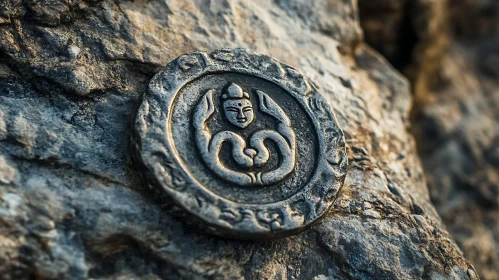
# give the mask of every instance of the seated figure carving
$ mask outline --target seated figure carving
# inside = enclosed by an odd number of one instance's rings
[[[233,131],[221,131],[212,136],[207,124],[208,120],[215,114],[214,96],[215,90],[211,89],[206,92],[195,109],[193,121],[195,132],[196,143],[205,162],[216,174],[225,180],[243,186],[263,186],[278,183],[291,173],[295,169],[296,153],[296,144],[295,135],[292,129],[290,120],[276,102],[263,92],[256,89],[259,111],[272,117],[276,120],[276,130],[268,129],[258,130],[249,137],[248,142],[240,135]],[[255,113],[248,93],[243,91],[241,87],[233,83],[224,89],[221,96],[224,115],[227,121],[232,125],[241,129],[249,127],[255,121]],[[223,164],[220,158],[220,152],[224,143],[232,145],[231,155],[233,159],[244,171],[233,170]],[[271,156],[279,156],[278,167],[263,171],[252,171],[252,168],[263,167],[268,163]],[[272,155],[265,143],[265,140],[273,141],[277,147],[278,155]]]

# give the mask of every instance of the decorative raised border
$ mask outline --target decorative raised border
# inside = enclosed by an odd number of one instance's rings
[[[345,178],[347,167],[347,159],[343,134],[328,103],[318,92],[315,86],[296,70],[268,56],[254,53],[244,49],[220,49],[209,53],[196,51],[182,55],[171,62],[153,77],[136,116],[135,125],[135,146],[137,158],[145,166],[151,184],[157,186],[188,212],[204,222],[203,228],[217,235],[241,239],[265,239],[282,237],[297,233],[319,221],[331,206]],[[274,83],[281,87],[297,100],[309,115],[317,131],[319,147],[317,167],[311,179],[299,192],[284,200],[267,204],[254,204],[238,203],[222,197],[201,185],[190,174],[177,155],[168,125],[174,98],[178,91],[188,83],[201,76],[223,72],[234,72],[258,77]]]

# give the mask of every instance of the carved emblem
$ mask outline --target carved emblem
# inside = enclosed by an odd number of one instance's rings
[[[210,53],[196,52],[185,54],[170,63],[151,80],[148,91],[138,112],[135,125],[134,150],[137,161],[144,166],[150,183],[169,196],[189,213],[204,222],[198,226],[217,235],[246,239],[283,237],[300,231],[320,220],[331,206],[343,182],[347,167],[343,135],[328,104],[312,84],[296,70],[267,56],[253,53],[240,49],[222,49]]]
[[[257,90],[259,111],[273,117],[276,121],[276,129],[265,129],[254,132],[247,141],[234,131],[220,131],[213,136],[206,124],[216,110],[213,99],[215,94],[215,90],[211,89],[205,93],[195,110],[194,117],[194,124],[196,141],[202,157],[206,164],[219,176],[228,181],[242,186],[267,185],[279,182],[292,172],[295,166],[296,150],[295,135],[290,125],[290,121],[283,110],[267,95],[261,91]],[[245,92],[237,84],[231,83],[221,94],[224,116],[231,125],[243,129],[251,125],[255,117],[249,94]],[[276,168],[266,171],[252,171],[252,167],[261,167],[266,165],[272,155],[265,143],[266,139],[277,145],[280,163]],[[221,148],[224,143],[231,145],[231,157],[244,171],[233,170],[225,166],[219,159]]]

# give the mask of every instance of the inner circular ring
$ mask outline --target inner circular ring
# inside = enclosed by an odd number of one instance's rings
[[[307,184],[316,169],[319,148],[318,137],[311,119],[309,115],[298,101],[281,87],[269,81],[249,75],[229,72],[201,76],[187,84],[177,92],[174,98],[169,122],[169,126],[175,148],[183,164],[191,175],[202,185],[222,197],[236,202],[245,203],[267,204],[287,199],[296,193]],[[239,142],[245,145],[240,151],[246,158],[234,156],[236,142],[220,141],[217,152],[206,155],[206,148],[203,152],[204,143],[213,143],[218,134],[237,138]],[[254,178],[246,182],[237,177],[231,177],[222,172],[218,172],[214,163],[215,156],[221,165],[238,174],[253,173]],[[201,133],[199,121],[200,117],[195,114],[210,107],[211,115],[203,121],[204,126],[209,132],[205,142],[199,140]],[[268,151],[268,158],[256,158],[264,148]],[[290,158],[294,161],[292,170],[285,170],[281,166],[289,167]],[[266,176],[274,170],[282,171],[279,176]],[[235,83],[241,90],[228,90]],[[287,121],[282,116],[287,116],[289,122],[287,127],[282,123]],[[259,148],[251,143],[260,142]],[[206,101],[208,95],[211,100]],[[286,150],[286,143],[290,148]],[[200,110],[204,103],[205,108]],[[254,135],[263,136],[259,138]],[[272,139],[269,135],[274,135]]]

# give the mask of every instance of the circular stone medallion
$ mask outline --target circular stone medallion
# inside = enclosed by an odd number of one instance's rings
[[[152,79],[136,117],[134,145],[137,158],[144,165],[149,183],[168,195],[190,215],[204,230],[223,236],[242,239],[259,239],[283,237],[299,232],[318,221],[329,209],[344,181],[347,165],[344,137],[328,104],[313,85],[296,70],[268,56],[257,54],[241,49],[221,49],[210,53],[196,52],[185,54],[172,61]]]

